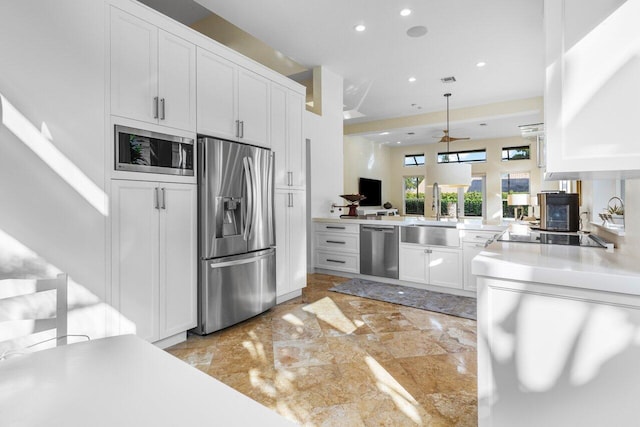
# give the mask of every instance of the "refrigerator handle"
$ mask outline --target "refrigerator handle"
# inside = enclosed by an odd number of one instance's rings
[[[253,217],[253,207],[254,199],[253,201],[254,192],[250,162],[250,158],[244,156],[243,161],[243,166],[245,178],[246,192],[246,199],[247,199],[245,215],[245,225],[243,239],[248,241],[250,234],[250,230],[252,225]]]
[[[268,224],[269,230],[268,234],[271,245],[275,245],[275,224],[274,201],[274,194],[273,190],[274,184],[274,176],[275,170],[274,166],[275,162],[275,153],[271,152],[269,158],[267,176],[268,178],[267,182]]]
[[[272,252],[267,253],[252,257],[234,260],[229,261],[215,262],[210,262],[210,268],[220,268],[241,265],[245,264],[254,263],[260,260],[265,259],[274,255]]]

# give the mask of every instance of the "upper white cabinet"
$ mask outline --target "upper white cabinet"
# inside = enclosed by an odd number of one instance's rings
[[[303,189],[305,185],[305,149],[302,126],[304,106],[304,96],[272,82],[271,87],[271,148],[276,153],[275,186],[281,188],[292,188]]]
[[[579,0],[545,0],[546,62],[545,113],[547,177],[555,178],[620,178],[640,176],[640,145],[637,141],[635,125],[640,107],[640,30],[637,23],[640,12],[640,0],[603,0],[595,2],[586,2]]]
[[[197,298],[196,277],[197,249],[196,214],[196,185],[122,180],[112,180],[112,305],[124,317],[120,326],[120,331],[130,331],[130,323],[135,329],[137,335],[151,342],[157,341],[185,331],[196,325],[196,306]]]
[[[195,45],[116,8],[111,8],[110,42],[110,66],[111,114],[137,120],[185,130],[194,131],[196,127],[196,52]]]
[[[255,73],[204,49],[197,48],[197,112],[197,133],[238,141],[269,148],[269,80]]]

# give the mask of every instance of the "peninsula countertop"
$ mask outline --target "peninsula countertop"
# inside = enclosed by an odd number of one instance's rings
[[[494,241],[472,260],[472,274],[514,281],[544,283],[586,289],[635,295],[640,295],[640,258],[617,250],[610,251],[600,248],[528,243],[517,243]]]

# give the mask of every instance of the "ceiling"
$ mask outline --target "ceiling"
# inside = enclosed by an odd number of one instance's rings
[[[450,92],[451,136],[481,139],[519,135],[518,125],[542,122],[542,111],[519,112],[513,115],[488,116],[466,121],[456,119],[456,109],[479,106],[498,102],[543,96],[544,77],[543,0],[454,0],[442,1],[408,0],[400,1],[378,0],[189,0],[141,0],[146,4],[188,25],[208,15],[210,10],[308,69],[321,65],[344,77],[344,109],[356,118],[345,119],[345,125],[409,116],[445,110],[446,104],[443,93]],[[381,142],[425,143],[438,141],[446,124],[441,122],[392,130],[390,135],[379,135],[380,130],[366,135]],[[420,37],[409,37],[406,30],[416,26],[426,26],[427,33]],[[452,76],[457,80],[453,83],[442,83],[441,78]],[[413,12],[408,16],[400,16],[401,8],[409,8]],[[357,33],[353,27],[363,23],[367,29]],[[475,66],[480,61],[487,63],[483,68]]]

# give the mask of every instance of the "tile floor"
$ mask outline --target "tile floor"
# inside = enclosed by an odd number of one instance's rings
[[[292,420],[304,426],[477,426],[476,322],[465,319],[328,291],[334,284],[349,280],[341,277],[318,274],[311,274],[302,296],[279,305],[264,314],[229,328],[204,337],[190,335],[187,341],[167,349],[170,353]]]

